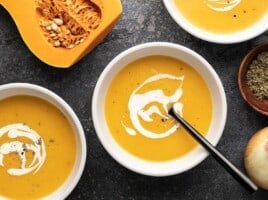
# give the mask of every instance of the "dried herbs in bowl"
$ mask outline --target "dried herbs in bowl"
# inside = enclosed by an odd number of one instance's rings
[[[258,54],[257,58],[253,60],[251,64],[249,66],[246,75],[247,83],[249,87],[249,88],[253,93],[255,97],[259,100],[261,100],[268,99],[268,50]]]
[[[264,115],[268,115],[268,42],[261,44],[253,49],[245,56],[240,65],[238,76],[238,80],[239,88],[243,97],[248,104],[257,111]]]

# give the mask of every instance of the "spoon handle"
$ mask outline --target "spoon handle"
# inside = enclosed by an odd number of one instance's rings
[[[226,159],[224,155],[222,154],[207,140],[194,128],[187,122],[178,114],[174,111],[174,107],[172,107],[169,111],[169,115],[170,115],[176,119],[191,135],[196,140],[224,167],[234,178],[250,192],[252,193],[258,190],[258,187],[245,175],[227,159]]]

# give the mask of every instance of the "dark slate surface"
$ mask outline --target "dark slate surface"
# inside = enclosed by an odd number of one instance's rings
[[[268,41],[268,31],[256,38],[246,42],[230,45],[220,45],[203,41],[192,36],[180,28],[171,18],[165,9],[161,0],[138,0],[134,1],[122,0],[124,11],[122,17],[107,38],[89,54],[71,68],[67,69],[58,69],[48,66],[40,61],[30,52],[20,36],[14,22],[5,10],[0,6],[0,84],[15,82],[27,82],[37,84],[50,89],[59,95],[71,105],[80,119],[85,131],[88,147],[88,151],[86,167],[80,182],[68,199],[98,199],[127,199],[131,200],[160,199],[181,199],[188,200],[193,199],[197,200],[202,199],[268,199],[268,191],[260,191],[252,195],[246,191],[229,175],[223,169],[211,156],[195,168],[182,174],[163,178],[148,177],[136,174],[119,165],[108,155],[98,140],[92,123],[91,112],[91,96],[98,77],[110,60],[124,50],[137,44],[153,41],[165,41],[180,44],[190,48],[200,54],[211,63],[221,78],[226,92],[228,104],[228,113],[226,127],[218,147],[234,164],[244,171],[243,162],[243,155],[245,146],[248,140],[255,131],[268,125],[268,118],[257,113],[246,104],[241,97],[238,89],[237,80],[238,66],[246,52],[261,42]]]

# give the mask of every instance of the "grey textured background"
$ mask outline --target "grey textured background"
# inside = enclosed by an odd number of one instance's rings
[[[218,147],[234,164],[244,171],[243,162],[243,155],[245,146],[248,140],[255,131],[268,125],[267,117],[259,114],[250,108],[243,100],[238,90],[237,79],[238,67],[243,57],[248,51],[261,42],[268,41],[268,31],[252,40],[237,44],[229,45],[220,45],[203,41],[192,36],[180,28],[171,18],[164,7],[161,0],[139,0],[133,1],[123,0],[123,14],[120,20],[103,42],[70,69],[58,69],[48,66],[40,61],[30,52],[20,36],[12,19],[4,9],[0,6],[0,84],[15,82],[27,82],[37,84],[50,89],[59,95],[71,105],[80,119],[84,128],[87,140],[88,148],[87,163],[81,180],[68,199],[125,199],[134,200],[157,199],[182,199],[186,200],[193,199],[268,199],[268,192],[260,191],[252,195],[248,193],[231,177],[223,169],[211,156],[195,168],[182,174],[163,178],[148,177],[136,174],[119,165],[108,155],[98,140],[91,119],[91,96],[98,77],[110,60],[124,50],[137,44],[153,41],[165,41],[180,44],[190,48],[200,54],[215,68],[223,83],[226,92],[228,104],[228,113],[226,127]]]

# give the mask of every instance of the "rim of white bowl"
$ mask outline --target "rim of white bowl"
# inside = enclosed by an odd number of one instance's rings
[[[87,148],[85,136],[83,128],[77,116],[73,110],[62,98],[52,91],[41,86],[29,83],[7,83],[9,84],[0,85],[0,100],[13,96],[22,95],[27,95],[40,98],[54,105],[64,114],[71,124],[76,134],[76,139],[78,150],[76,154],[76,160],[73,168],[70,174],[63,184],[52,193],[46,196],[39,198],[46,200],[62,200],[69,196],[74,189],[78,183],[83,173],[86,161]]]
[[[264,15],[264,17],[260,19],[257,23],[245,29],[238,32],[222,34],[215,33],[209,32],[195,26],[186,19],[180,12],[177,8],[174,2],[174,0],[163,0],[163,2],[168,12],[175,22],[186,31],[192,35],[203,40],[210,42],[222,44],[232,44],[246,41],[256,37],[260,35],[264,32],[268,30],[268,23],[267,25],[268,18],[268,14]]]
[[[95,87],[92,98],[92,118],[96,133],[102,145],[110,155],[115,160],[120,164],[134,172],[145,175],[154,176],[166,176],[178,174],[188,170],[196,166],[204,160],[209,154],[200,146],[199,146],[189,153],[182,157],[172,160],[163,162],[159,162],[144,160],[129,153],[120,146],[109,132],[109,129],[106,123],[104,108],[105,97],[110,83],[114,77],[124,66],[140,58],[152,55],[164,55],[177,58],[177,59],[185,61],[184,59],[191,58],[192,61],[198,63],[204,67],[201,67],[199,72],[211,75],[209,80],[214,82],[212,85],[208,85],[211,91],[214,87],[215,93],[211,94],[213,96],[218,95],[218,101],[213,103],[213,115],[216,115],[216,110],[218,115],[217,119],[222,119],[216,123],[214,121],[217,117],[213,117],[210,128],[206,137],[213,145],[217,144],[222,135],[226,121],[227,109],[226,96],[221,82],[215,71],[209,63],[197,53],[183,46],[176,44],[165,42],[151,42],[149,43],[141,44],[130,48],[124,51],[114,58],[106,67],[100,76]],[[217,129],[217,136],[212,134],[213,129]],[[175,57],[179,54],[186,56],[181,58]]]

